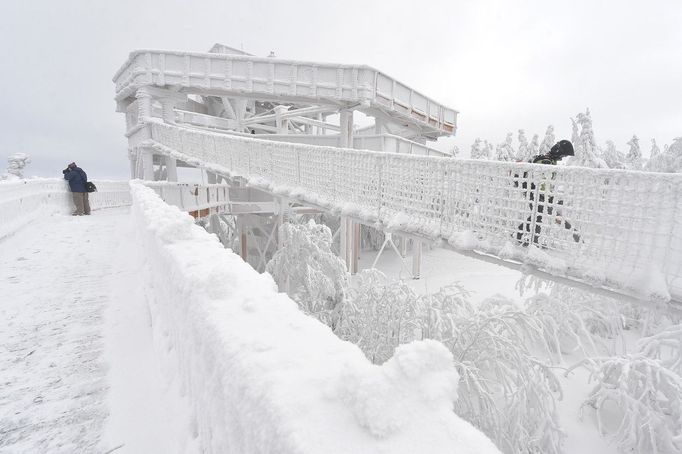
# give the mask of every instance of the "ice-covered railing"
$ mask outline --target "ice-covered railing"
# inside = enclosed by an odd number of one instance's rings
[[[179,381],[193,411],[191,425],[200,451],[208,453],[236,452],[241,453],[316,454],[389,452],[395,454],[415,452],[477,454],[498,453],[489,440],[452,412],[458,378],[450,352],[441,344],[434,341],[417,342],[399,347],[393,358],[381,366],[372,365],[355,345],[339,340],[328,327],[302,313],[286,294],[280,293],[269,274],[259,274],[197,225],[191,217],[163,201],[148,187],[132,182],[133,218],[144,263],[142,278],[151,290],[149,300],[155,347],[163,361],[169,381]]]
[[[158,182],[144,181],[145,185],[151,188],[167,203],[188,212],[224,207],[229,204],[229,186],[224,184],[203,184],[183,183],[159,181]]]
[[[416,124],[421,128],[437,136],[455,134],[457,111],[450,109],[377,70],[364,65],[348,65],[286,60],[274,58],[261,58],[243,55],[153,50],[138,50],[131,53],[128,59],[116,73],[113,80],[116,84],[116,99],[121,100],[134,94],[138,87],[147,86],[176,87],[185,91],[197,93],[255,95],[261,98],[282,96],[317,102],[326,100],[336,105],[341,102],[362,104]]]
[[[559,276],[565,276],[655,300],[682,299],[682,175],[468,160],[458,160],[265,141],[194,130],[150,121],[145,139],[158,153],[175,154],[178,158],[220,173],[243,176],[252,184],[370,222],[380,224],[383,228],[447,241],[456,248],[490,254],[501,259],[525,263]]]
[[[70,192],[66,180],[54,178],[56,179],[30,179],[14,181],[0,182],[0,238],[12,233],[27,223],[40,217],[57,213],[68,214],[74,209]],[[130,198],[129,183],[125,181],[107,181],[93,180],[99,191],[89,194],[90,207],[94,210],[111,207],[130,205]]]

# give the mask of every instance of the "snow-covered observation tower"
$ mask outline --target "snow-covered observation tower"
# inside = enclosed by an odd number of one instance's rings
[[[254,134],[261,139],[404,153],[443,156],[448,155],[426,145],[427,141],[455,134],[458,112],[439,103],[377,70],[363,65],[348,65],[286,60],[273,57],[260,58],[217,43],[206,53],[135,50],[115,76],[118,111],[126,113],[129,132],[138,124],[138,115],[160,118],[169,123],[233,134]],[[373,124],[360,128],[354,125],[354,112],[360,112],[373,119]],[[140,177],[144,167],[136,163],[136,156],[131,156],[133,177]]]
[[[428,146],[427,142],[456,133],[458,112],[435,101],[389,76],[369,66],[298,61],[269,57],[258,57],[221,44],[216,44],[206,53],[150,50],[135,50],[115,75],[117,110],[126,114],[126,134],[129,139],[129,155],[132,179],[177,181],[177,167],[205,167],[203,162],[183,159],[147,146],[144,125],[153,122],[162,122],[184,130],[207,131],[226,136],[322,146],[337,147],[441,157],[449,155]],[[272,216],[285,209],[310,212],[316,208],[287,205],[279,198],[245,185],[238,178],[229,180],[230,191],[221,199],[230,203],[220,203],[210,210],[194,214],[203,216],[217,212],[227,221],[225,215],[241,215],[238,223],[235,218],[227,222],[244,258],[258,256],[262,259],[251,263],[258,268],[263,268],[277,223]],[[341,228],[343,252],[352,271],[357,270],[357,247],[353,245],[353,230],[358,238],[360,226],[349,223]],[[207,183],[216,183],[222,179],[214,172],[207,172]],[[354,120],[364,121],[365,127],[359,127]],[[255,238],[247,247],[247,236]]]

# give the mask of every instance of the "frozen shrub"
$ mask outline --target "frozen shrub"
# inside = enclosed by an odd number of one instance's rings
[[[540,293],[526,300],[526,312],[537,320],[541,325],[545,343],[549,347],[550,353],[556,362],[561,362],[563,358],[562,354],[567,354],[579,351],[586,356],[608,353],[615,353],[616,345],[609,345],[608,340],[622,340],[622,320],[617,308],[601,301],[596,296],[583,292],[578,291],[572,294],[566,289],[557,289],[556,285],[550,293]]]
[[[335,331],[342,339],[355,343],[373,363],[381,364],[392,356],[395,349],[398,345],[412,341],[419,337],[414,334],[418,328],[419,296],[403,282],[390,283],[383,274],[375,270],[366,270],[360,273],[357,288],[350,291],[348,300],[344,304],[340,314],[340,321]]]
[[[282,243],[280,248],[266,266],[266,271],[272,275],[280,290],[286,291],[300,306],[304,311],[333,327],[338,305],[343,302],[349,279],[344,263],[331,251],[332,236],[329,228],[311,220],[306,224],[298,224],[286,223],[280,226],[279,233]]]
[[[551,370],[531,354],[529,342],[541,340],[541,328],[537,320],[510,305],[491,304],[486,309],[473,312],[466,318],[457,320],[451,328],[456,335],[442,340],[453,352],[461,378],[460,389],[460,398],[455,405],[455,412],[483,430],[505,453],[537,452],[560,452],[563,435],[560,429],[555,404],[555,393],[561,394],[560,386]]]
[[[596,381],[596,385],[581,408],[589,407],[595,409],[597,422],[600,433],[610,433],[622,451],[641,453],[679,453],[682,449],[682,377],[664,365],[662,361],[650,358],[641,353],[616,357],[587,359],[573,367],[584,366],[590,371],[590,379]],[[618,422],[607,427],[604,416],[612,420],[615,416]]]
[[[509,300],[501,296],[485,301],[479,309],[470,304],[466,291],[458,285],[449,286],[432,295],[419,296],[403,282],[390,282],[379,271],[362,272],[357,290],[352,291],[344,304],[336,333],[344,339],[356,343],[374,363],[380,363],[390,358],[397,345],[420,339],[432,339],[440,341],[452,352],[460,378],[460,396],[455,405],[455,412],[484,431],[506,453],[544,452],[559,453],[563,435],[559,427],[555,404],[555,394],[561,392],[559,384],[551,370],[531,354],[531,346],[543,341],[542,328],[538,320],[520,310]]]
[[[669,327],[656,334],[640,339],[637,346],[640,352],[646,356],[653,359],[659,360],[663,366],[682,376],[682,325],[678,324]]]

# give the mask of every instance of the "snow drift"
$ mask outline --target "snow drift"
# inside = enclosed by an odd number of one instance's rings
[[[203,452],[278,453],[364,453],[379,452],[402,453],[495,453],[499,452],[485,436],[452,412],[458,379],[450,352],[436,341],[417,342],[399,347],[393,357],[382,366],[373,366],[356,346],[338,339],[326,326],[303,314],[289,297],[278,292],[271,275],[257,273],[237,255],[223,248],[215,237],[194,224],[190,216],[164,203],[151,189],[132,181],[133,218],[146,261],[144,278],[148,285],[148,297],[156,346],[170,380],[177,380],[193,409],[190,436],[195,437]]]

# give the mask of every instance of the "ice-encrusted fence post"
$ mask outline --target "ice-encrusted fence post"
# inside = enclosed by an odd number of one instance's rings
[[[682,198],[679,193],[682,192],[682,182],[678,180],[673,183],[674,200],[671,214],[672,220],[670,230],[668,236],[668,243],[666,249],[663,267],[668,278],[667,281],[672,299],[678,301],[682,300]]]

